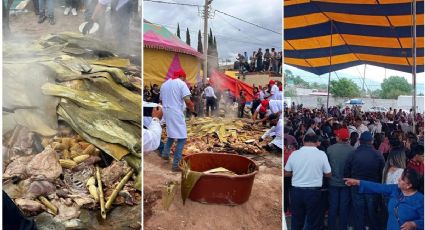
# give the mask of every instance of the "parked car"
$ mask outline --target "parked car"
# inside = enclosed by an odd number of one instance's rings
[[[368,109],[368,112],[385,112],[385,113],[389,111],[389,109],[385,107],[375,106],[371,107]]]

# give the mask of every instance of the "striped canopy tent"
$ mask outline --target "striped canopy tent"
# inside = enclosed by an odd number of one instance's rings
[[[202,54],[198,52],[169,31],[163,26],[144,21],[143,26],[143,40],[144,44],[143,55],[144,71],[143,69],[144,85],[155,84],[160,85],[171,77],[176,70],[182,69],[186,72],[187,78],[187,82],[192,85],[198,82],[201,82],[200,73],[200,61],[202,58]]]
[[[395,70],[412,73],[413,57],[412,53],[413,41],[413,19],[412,0],[284,0],[284,47],[285,63],[318,75],[362,64],[369,64]],[[416,2],[416,50],[417,54],[416,65],[417,72],[423,72],[424,68],[424,7],[423,0]]]

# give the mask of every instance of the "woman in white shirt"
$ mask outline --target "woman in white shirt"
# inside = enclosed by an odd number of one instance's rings
[[[406,157],[405,152],[403,148],[393,148],[389,153],[388,157],[383,170],[383,183],[386,184],[397,184],[400,177],[406,167]]]

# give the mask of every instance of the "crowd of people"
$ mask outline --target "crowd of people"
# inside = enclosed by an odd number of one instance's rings
[[[144,108],[143,121],[144,150],[146,152],[158,149],[161,157],[168,162],[172,145],[177,139],[177,144],[174,153],[172,167],[172,171],[179,171],[178,164],[181,158],[185,143],[187,138],[186,121],[185,117],[196,116],[216,116],[221,101],[223,102],[226,110],[229,104],[238,103],[238,117],[244,117],[247,100],[245,91],[241,90],[240,95],[236,96],[228,88],[223,91],[216,88],[210,83],[203,85],[195,85],[192,87],[186,83],[186,73],[182,70],[174,72],[172,77],[167,80],[160,86],[156,84],[150,86],[144,85],[143,98],[144,103],[150,102],[160,104],[162,108],[159,112],[158,108]],[[262,124],[267,124],[270,128],[259,139],[260,143],[270,137],[272,139],[266,146],[267,150],[281,155],[283,151],[283,139],[282,132],[283,122],[282,83],[271,80],[267,87],[253,87],[253,93],[254,97],[251,103],[253,116],[252,114],[253,123],[259,123],[258,118]],[[166,126],[167,138],[164,145],[161,140],[161,128],[160,123],[161,119]]]
[[[285,106],[284,149],[284,210],[287,217],[291,217],[292,230],[313,229],[346,229],[351,225],[355,229],[390,229],[424,229],[423,175],[424,171],[424,131],[423,114],[392,109],[388,112],[362,112],[360,107],[344,108],[334,107],[327,109],[308,109],[294,103],[290,106]]]
[[[247,100],[247,92],[244,90],[240,90],[239,95],[235,95],[230,89],[220,89],[209,82],[205,84],[195,84],[192,86],[188,84],[187,85],[191,95],[190,99],[194,105],[194,111],[197,116],[220,116],[220,105],[223,106],[224,112],[225,110],[224,116],[229,116],[231,111],[230,107],[237,105],[237,117],[242,118],[247,116],[245,110],[247,103],[250,103],[251,107],[250,111],[252,115],[258,116],[262,119],[267,116],[263,116],[264,113],[259,111],[261,102],[265,100],[283,100],[282,82],[271,80],[267,86],[253,86],[253,91],[252,93],[254,97],[252,102]],[[149,86],[145,84],[143,92],[143,100],[146,102],[160,103],[160,87],[156,84],[154,84]],[[186,117],[192,116],[187,110]]]
[[[234,69],[240,70],[238,71],[243,74],[247,72],[273,72],[277,74],[282,74],[281,66],[282,68],[282,52],[277,52],[274,47],[270,49],[266,48],[264,54],[261,47],[258,50],[253,52],[252,56],[248,57],[247,53],[241,54],[239,53],[236,58],[238,60],[235,62]]]

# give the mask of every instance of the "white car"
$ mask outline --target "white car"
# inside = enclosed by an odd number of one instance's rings
[[[368,111],[369,112],[385,112],[385,113],[389,111],[389,109],[385,107],[375,106],[371,107],[370,107]]]

